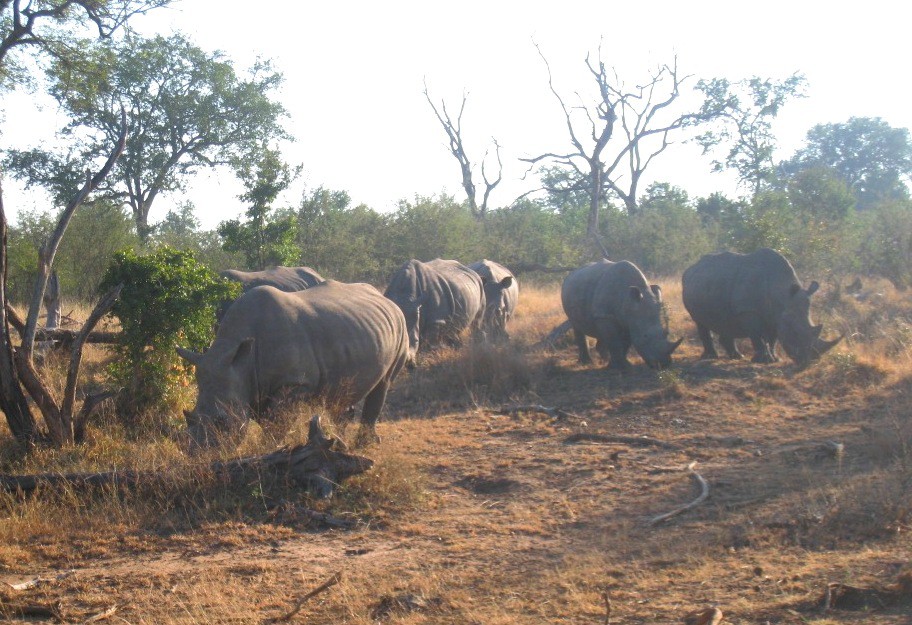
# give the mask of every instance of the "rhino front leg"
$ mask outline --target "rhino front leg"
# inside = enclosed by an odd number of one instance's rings
[[[609,357],[608,369],[624,371],[632,366],[626,357],[632,345],[629,336],[625,336],[618,333],[614,333],[610,336],[599,340],[599,344],[604,346],[607,350]]]
[[[704,324],[697,324],[698,334],[704,349],[701,359],[718,359],[718,354],[713,343],[711,332]]]
[[[740,359],[744,356],[738,349],[734,337],[728,336],[720,335],[719,340],[721,345],[722,345],[730,359]]]
[[[755,363],[771,363],[776,361],[771,351],[770,346],[764,338],[760,335],[751,336],[754,353],[752,360]]]

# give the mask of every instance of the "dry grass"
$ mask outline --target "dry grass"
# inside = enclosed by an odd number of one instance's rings
[[[624,375],[576,363],[576,350],[567,342],[549,353],[531,347],[562,320],[557,286],[525,287],[508,346],[471,345],[424,354],[420,368],[397,380],[379,428],[383,442],[364,451],[377,461],[373,470],[342,485],[331,501],[316,501],[296,489],[257,482],[228,488],[213,482],[201,466],[211,458],[187,459],[180,431],[157,427],[127,432],[113,413],[98,416],[83,447],[22,454],[6,441],[0,449],[0,464],[6,472],[97,470],[115,467],[159,470],[163,476],[130,494],[58,491],[31,498],[0,497],[0,579],[11,581],[73,569],[75,574],[28,591],[1,591],[0,602],[62,602],[67,621],[85,619],[116,603],[119,618],[128,623],[257,623],[287,613],[304,594],[340,571],[343,581],[303,604],[298,623],[456,623],[603,623],[606,590],[613,601],[612,623],[677,623],[692,609],[719,603],[729,623],[908,623],[909,601],[871,613],[843,610],[821,613],[817,604],[827,582],[890,585],[912,560],[912,426],[908,417],[912,387],[912,302],[887,284],[868,280],[861,298],[818,296],[814,313],[829,335],[846,332],[845,342],[809,369],[735,361],[702,362],[695,330],[681,306],[679,280],[662,280],[672,335],[686,337],[672,370],[656,373],[633,357],[634,370]],[[276,423],[253,426],[222,455],[257,453],[304,439],[307,419],[319,406],[289,405]],[[653,528],[645,520],[697,496],[687,474],[666,471],[693,461],[712,487],[706,504]],[[652,437],[676,444],[677,450],[628,444],[564,443],[568,435],[579,432]],[[330,530],[293,515],[276,514],[284,504],[315,509],[357,522],[353,530]],[[497,409],[522,403],[558,407],[573,415],[565,420],[531,412],[504,417]],[[105,354],[91,347],[86,372],[99,385]],[[180,423],[173,414],[148,416],[162,425]],[[844,444],[843,453],[828,452],[825,440]]]

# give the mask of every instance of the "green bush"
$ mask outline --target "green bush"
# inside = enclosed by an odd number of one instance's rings
[[[134,416],[143,409],[173,404],[177,391],[186,379],[187,370],[175,350],[178,345],[198,350],[207,347],[212,338],[216,309],[222,301],[239,296],[241,285],[223,280],[195,259],[191,253],[163,247],[147,255],[139,255],[131,250],[117,252],[99,287],[106,290],[120,283],[124,284],[121,295],[111,312],[121,323],[121,339],[115,348],[117,356],[110,369],[111,375],[125,390],[118,405],[121,416]]]

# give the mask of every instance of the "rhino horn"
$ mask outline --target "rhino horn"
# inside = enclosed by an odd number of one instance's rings
[[[668,352],[667,352],[669,356],[680,346],[683,341],[683,336],[676,341],[672,343],[670,343],[669,347]]]
[[[200,353],[187,349],[181,347],[177,347],[176,350],[179,355],[190,363],[194,365],[198,364],[203,355]]]

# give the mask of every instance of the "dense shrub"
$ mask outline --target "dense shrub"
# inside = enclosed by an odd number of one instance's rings
[[[126,389],[121,395],[119,412],[123,415],[134,415],[142,409],[169,403],[187,372],[175,350],[178,345],[200,350],[211,342],[216,309],[221,302],[239,295],[240,285],[222,280],[188,253],[163,246],[152,253],[141,256],[130,250],[117,252],[102,281],[101,288],[106,289],[121,283],[125,285],[111,313],[121,323],[121,339],[115,348],[117,356],[111,367],[112,377]]]

